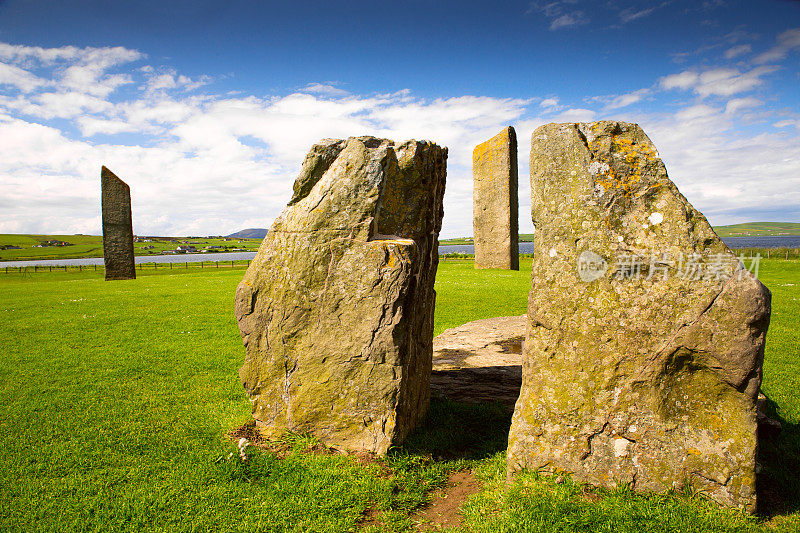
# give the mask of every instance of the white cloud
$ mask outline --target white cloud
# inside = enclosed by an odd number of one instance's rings
[[[341,89],[330,83],[322,84],[324,83],[309,83],[303,90],[303,92],[333,96],[345,96],[349,94],[348,91]]]
[[[800,48],[800,28],[793,28],[782,33],[777,37],[778,42],[773,48],[757,56],[753,61],[758,64],[778,61],[785,58],[790,52]]]
[[[575,122],[596,120],[599,110],[619,109],[643,100],[667,97],[650,88],[619,95],[584,98],[586,108],[570,107],[556,95],[527,99],[460,96],[424,100],[407,90],[375,95],[351,94],[328,82],[312,83],[292,93],[266,97],[188,93],[207,78],[193,80],[159,66],[126,65],[125,70],[102,66],[131,57],[144,58],[139,52],[116,53],[90,67],[85,48],[44,49],[0,44],[0,57],[22,71],[26,60],[37,64],[35,84],[28,93],[0,95],[0,138],[11,139],[0,162],[0,198],[4,203],[0,231],[86,233],[99,231],[99,168],[105,164],[132,186],[135,232],[149,234],[219,234],[247,227],[267,227],[287,202],[294,178],[310,146],[322,138],[372,134],[400,141],[408,138],[429,139],[450,148],[443,237],[471,233],[472,148],[511,124],[518,130],[521,230],[529,233],[528,152],[531,132],[545,122]],[[666,117],[627,113],[626,119],[641,123],[653,137],[682,189],[697,207],[723,219],[730,210],[749,205],[800,205],[797,196],[797,130],[785,129],[765,138],[735,136],[733,126],[744,111],[763,105],[763,101],[746,95],[711,106],[688,94],[694,105],[678,102],[679,111]],[[749,71],[730,69],[692,69],[660,79],[661,89],[681,89],[702,95],[731,96],[765,83],[766,65]],[[753,172],[770,178],[769,186],[756,191]],[[91,78],[103,82],[105,89],[92,92],[85,88]],[[575,4],[556,1],[548,10],[569,9]],[[786,120],[773,124],[777,128],[798,127],[796,122]],[[133,81],[123,95],[114,94],[116,86]],[[58,117],[64,121],[38,124],[33,121]],[[74,83],[58,85],[69,72]],[[729,95],[719,88],[727,84],[735,88]],[[769,162],[757,154],[762,149]]]
[[[697,83],[699,76],[696,72],[690,71],[685,71],[680,73],[666,76],[660,79],[660,85],[664,90],[677,89],[681,89],[685,90],[691,88]]]
[[[592,110],[580,108],[573,108],[562,112],[555,116],[552,120],[554,122],[589,122],[595,120],[597,113]]]
[[[779,134],[760,134],[747,136],[734,132],[732,118],[724,110],[705,105],[694,105],[683,109],[676,114],[643,118],[640,122],[657,147],[671,178],[693,205],[706,215],[714,225],[750,221],[759,216],[751,213],[795,211],[800,202],[800,145],[797,138]]]
[[[703,104],[699,104],[684,108],[675,114],[676,119],[680,122],[687,123],[701,119],[706,119],[710,117],[716,117],[720,111],[716,108]]]
[[[733,115],[737,114],[741,110],[765,105],[763,101],[752,97],[746,97],[744,98],[737,98],[729,100],[726,105],[725,112],[726,114]]]
[[[717,68],[699,72],[689,70],[676,74],[666,76],[660,79],[659,83],[662,89],[680,89],[684,90],[691,89],[702,97],[714,96],[731,96],[738,93],[751,91],[764,83],[763,77],[779,69],[775,66],[760,66],[744,72],[734,68]]]
[[[626,107],[639,102],[652,92],[647,88],[643,88],[632,92],[611,97],[602,97],[598,98],[598,101],[602,101],[606,103],[606,110],[611,110]]]
[[[556,18],[550,23],[550,29],[554,31],[559,29],[575,27],[585,25],[589,23],[589,20],[583,11],[576,10],[570,13],[567,13]]]
[[[657,6],[649,8],[640,10],[629,8],[622,10],[619,14],[621,21],[625,23],[641,18],[645,17],[649,15],[659,7]]]
[[[0,63],[0,85],[9,85],[13,86],[25,94],[46,84],[45,81],[29,72],[16,66],[4,63]]]
[[[752,46],[749,44],[745,44],[732,47],[727,50],[724,55],[726,59],[730,59],[734,58],[750,53],[752,50]]]
[[[774,127],[779,128],[783,128],[791,126],[800,129],[800,119],[785,119],[787,120],[782,120],[773,124]]]
[[[72,82],[55,90],[16,96],[0,96],[0,137],[16,140],[5,148],[14,154],[0,162],[0,195],[11,207],[0,229],[57,232],[99,232],[99,168],[105,164],[132,186],[135,232],[151,234],[223,233],[249,226],[267,226],[286,203],[295,174],[310,146],[322,138],[372,134],[398,140],[427,138],[450,148],[446,209],[450,213],[445,230],[457,234],[468,233],[471,226],[471,148],[518,120],[532,100],[464,96],[429,100],[418,98],[406,90],[384,95],[360,96],[336,90],[327,84],[312,84],[293,94],[263,98],[185,94],[191,81],[171,70],[131,68],[128,75],[138,76],[132,98],[111,103],[108,90],[88,92],[85,85],[91,80],[108,79],[109,73],[102,68],[71,69],[86,64],[81,50],[5,49],[0,52],[15,57],[53,58],[49,78],[43,78],[43,88],[58,84],[68,74]],[[100,144],[72,139],[59,129],[25,120],[20,116],[67,119],[87,139],[97,135],[130,134],[136,144]]]
[[[589,23],[589,19],[584,11],[575,9],[571,6],[578,4],[577,0],[557,0],[548,2],[532,2],[525,14],[537,12],[542,13],[546,18],[550,19],[550,24],[549,28],[553,31],[566,28],[581,26]]]

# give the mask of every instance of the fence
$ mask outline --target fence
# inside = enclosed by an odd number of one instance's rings
[[[140,263],[135,266],[138,271],[147,270],[165,270],[199,268],[247,268],[250,264],[251,260],[242,260],[238,261],[210,261],[188,262]],[[104,271],[104,265],[42,265],[11,267],[3,267],[0,262],[0,273],[19,273],[100,271]],[[746,249],[733,249],[735,255],[750,258],[760,254],[763,259],[800,259],[800,249],[772,248],[746,248]],[[474,254],[457,253],[441,254],[440,259],[444,261],[451,259],[474,259]],[[534,254],[520,254],[520,258],[532,258]]]
[[[136,265],[136,271],[151,270],[168,270],[198,268],[202,269],[207,268],[247,268],[250,263],[249,259],[246,261],[209,261],[189,262],[175,263],[177,262],[161,263],[140,263]],[[103,272],[106,266],[94,264],[95,265],[41,265],[10,267],[2,267],[0,264],[0,273],[8,274],[13,273],[69,272],[98,271]]]

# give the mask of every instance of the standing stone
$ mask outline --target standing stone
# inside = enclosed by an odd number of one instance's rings
[[[368,136],[343,140],[323,140],[307,154],[288,206],[276,219],[236,292],[235,313],[247,354],[239,375],[252,403],[252,413],[261,432],[269,438],[290,432],[313,434],[328,445],[342,449],[385,453],[389,447],[399,443],[424,416],[429,401],[435,293],[433,288],[438,261],[438,234],[443,214],[442,203],[445,184],[447,149],[423,140],[398,143]]]
[[[103,165],[101,172],[101,191],[103,242],[105,270],[105,280],[113,280],[136,279],[134,256],[131,206],[130,187]]]
[[[769,322],[771,294],[718,238],[702,214],[693,208],[670,180],[652,142],[637,124],[604,121],[586,124],[548,124],[532,134],[531,162],[532,214],[536,235],[521,394],[517,402],[509,438],[508,461],[509,475],[522,468],[573,473],[578,480],[608,487],[627,484],[637,491],[661,492],[690,486],[722,504],[755,511],[757,430],[755,402],[761,382],[765,338]]]
[[[518,229],[518,191],[517,144],[514,127],[508,127],[493,138],[475,147],[473,154],[473,175],[474,179],[473,202],[473,219],[475,258],[475,268],[490,268],[519,270]]]

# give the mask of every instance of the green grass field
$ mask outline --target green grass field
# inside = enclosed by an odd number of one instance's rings
[[[767,514],[754,518],[710,504],[697,494],[642,496],[623,490],[607,491],[525,474],[505,489],[505,442],[510,420],[497,406],[474,406],[434,401],[426,423],[405,444],[378,461],[321,453],[311,438],[287,435],[282,450],[266,451],[249,448],[249,462],[238,461],[235,443],[225,434],[249,421],[250,407],[236,373],[245,355],[233,315],[233,293],[244,272],[242,268],[143,270],[135,281],[103,282],[101,271],[0,274],[0,334],[3,358],[0,368],[0,531],[413,531],[412,511],[425,503],[452,471],[470,467],[484,485],[464,506],[464,531],[510,531],[800,531],[800,326],[800,261],[762,261],[761,278],[773,292],[773,312],[766,353],[764,387],[773,413],[785,426],[777,441],[763,443],[763,485]],[[531,261],[523,259],[520,272],[474,270],[471,261],[442,261],[437,278],[436,333],[476,318],[525,313]],[[456,456],[445,453],[452,448],[464,451]]]
[[[766,236],[789,235],[800,235],[800,223],[776,222],[753,222],[724,226],[718,226],[714,227],[715,232],[721,237],[742,236]]]
[[[0,250],[0,261],[40,260],[51,259],[65,259],[103,257],[102,236],[78,235],[39,235],[17,234],[0,234],[0,246],[11,245],[20,247],[20,249]],[[157,240],[150,242],[134,242],[134,255],[141,256],[160,254],[167,250],[174,250],[179,244],[190,244],[198,250],[211,246],[219,246],[227,248],[210,250],[217,253],[235,249],[249,251],[256,251],[261,243],[262,239],[236,239],[230,240],[202,238],[176,237],[177,241]],[[35,246],[50,240],[69,242],[73,246],[51,246],[40,248]]]

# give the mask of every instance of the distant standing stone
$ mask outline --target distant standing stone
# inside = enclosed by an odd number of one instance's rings
[[[508,127],[493,138],[475,147],[473,154],[473,221],[475,256],[475,268],[490,268],[519,270],[518,225],[518,188],[517,143],[514,127]]]
[[[365,450],[381,454],[404,439],[427,412],[432,359],[434,289],[446,172],[447,149],[426,141],[396,142],[371,136],[340,140],[324,140],[312,147],[304,162],[288,206],[274,222],[236,292],[235,314],[247,354],[238,375],[251,399],[253,416],[262,434],[271,439],[287,432],[313,434],[327,445],[346,450]]]
[[[130,190],[129,186],[103,165],[101,172],[101,191],[103,242],[105,270],[105,280],[136,279],[134,255]]]
[[[523,383],[509,435],[508,474],[522,468],[572,474],[579,480],[608,487],[626,485],[637,491],[697,490],[722,504],[754,512],[756,505],[757,414],[755,403],[761,382],[765,339],[770,318],[771,293],[740,262],[713,231],[705,217],[692,207],[669,178],[652,142],[637,124],[606,121],[591,123],[547,124],[533,132],[531,147],[532,218],[536,229],[532,283],[528,306],[528,326],[523,355]]]

